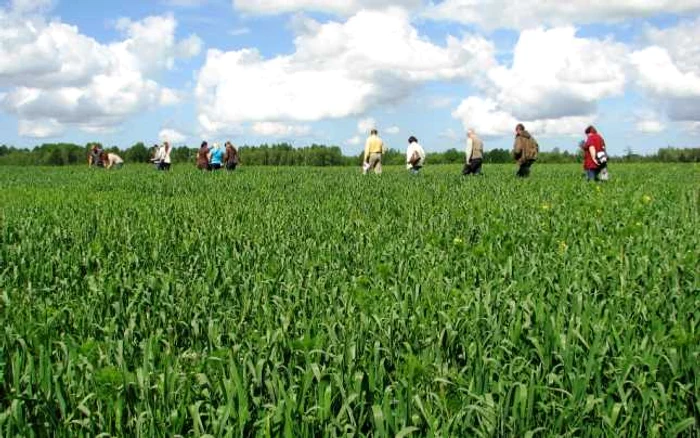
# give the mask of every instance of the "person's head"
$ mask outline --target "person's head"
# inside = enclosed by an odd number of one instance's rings
[[[228,140],[225,144],[225,148],[232,148],[233,146],[231,142],[229,141]]]
[[[201,144],[200,148],[206,148],[208,147],[208,143],[205,141],[204,140]]]
[[[597,132],[596,128],[594,126],[590,125],[585,130],[585,134],[588,135],[592,134],[596,134]]]
[[[410,136],[412,137],[409,137],[408,141],[409,145],[411,143],[418,143],[418,139],[414,136]]]
[[[468,138],[474,138],[474,137],[476,134],[474,129],[468,129],[467,134]]]
[[[376,128],[372,128],[374,129],[371,129],[370,134],[371,135],[378,135],[378,130]]]
[[[520,124],[517,124],[515,130],[516,134],[519,134],[525,131],[525,128],[523,124],[522,123],[518,123]]]

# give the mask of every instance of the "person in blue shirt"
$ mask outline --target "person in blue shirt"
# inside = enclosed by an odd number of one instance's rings
[[[212,148],[210,152],[210,166],[211,170],[220,170],[223,164],[224,150],[218,143],[215,143]]]

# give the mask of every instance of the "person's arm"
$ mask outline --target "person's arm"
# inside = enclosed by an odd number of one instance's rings
[[[520,141],[520,137],[516,137],[514,144],[513,151],[513,155],[515,159],[519,159],[522,154],[522,146]]]
[[[370,143],[370,139],[367,139],[365,146],[364,155],[364,162],[368,162],[369,158]]]
[[[91,167],[93,163],[93,158],[92,154],[89,154],[88,157],[88,167]]]
[[[591,144],[588,148],[588,151],[594,163],[598,163],[596,155],[596,151],[594,146],[592,145]]]

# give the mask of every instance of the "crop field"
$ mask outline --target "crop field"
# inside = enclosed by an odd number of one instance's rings
[[[416,178],[399,168],[388,168],[383,176],[362,176],[356,168],[243,168],[234,173],[203,174],[184,164],[165,174],[137,165],[110,172],[83,168],[0,168],[0,436],[164,436],[404,437],[697,436],[700,431],[700,168],[696,165],[612,165],[612,180],[605,184],[585,183],[578,165],[535,165],[531,179],[516,181],[514,166],[485,166],[485,177],[461,178],[458,166],[429,166]]]

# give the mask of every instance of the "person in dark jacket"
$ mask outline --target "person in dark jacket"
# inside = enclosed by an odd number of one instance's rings
[[[517,124],[515,132],[515,138],[513,150],[513,156],[519,165],[519,169],[517,173],[517,177],[525,178],[529,176],[531,168],[537,158],[539,147],[537,142],[525,128],[523,124]]]
[[[227,171],[234,171],[238,165],[240,161],[239,153],[236,147],[229,141],[225,145],[224,163]]]
[[[206,171],[210,171],[211,169],[209,163],[210,158],[209,157],[209,152],[208,143],[205,141],[203,141],[197,153],[197,160],[196,164],[198,169]]]

